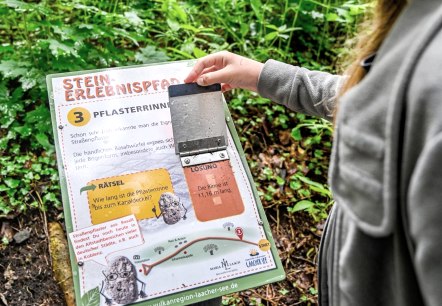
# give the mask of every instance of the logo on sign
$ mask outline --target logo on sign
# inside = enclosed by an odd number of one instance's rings
[[[245,262],[247,267],[249,268],[267,264],[268,263],[267,258],[265,255],[260,256],[256,255],[250,254],[251,258],[247,258]]]
[[[231,262],[223,258],[220,264],[221,265],[214,266],[209,269],[211,270],[215,270],[224,269],[225,271],[229,270],[234,266],[238,265],[242,262],[240,260]]]

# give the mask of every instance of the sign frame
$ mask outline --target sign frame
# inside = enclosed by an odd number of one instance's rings
[[[275,282],[282,281],[285,277],[285,273],[276,248],[269,225],[249,168],[241,144],[225,99],[223,96],[224,114],[226,124],[241,162],[251,189],[259,216],[259,224],[263,229],[270,243],[270,249],[276,266],[274,269],[227,280],[183,291],[160,297],[147,300],[132,302],[138,305],[172,305],[169,301],[174,301],[178,304],[186,305],[190,303],[194,303],[224,295]],[[73,76],[101,72],[117,71],[132,68],[158,66],[173,63],[171,62],[160,63],[101,69],[77,71],[73,72],[61,73],[48,75],[46,79],[47,83],[52,126],[53,126],[54,138],[63,206],[66,229],[68,235],[74,231],[74,227],[70,205],[65,167],[60,149],[61,141],[58,136],[59,125],[56,118],[56,107],[54,97],[52,80],[56,78]],[[82,267],[77,262],[71,241],[69,241],[69,250],[75,291],[76,305],[84,305],[82,299],[85,295],[81,296],[80,289],[79,269]],[[186,63],[191,67],[195,62],[194,60],[176,61],[175,63]],[[191,290],[193,295],[192,300],[186,300]]]

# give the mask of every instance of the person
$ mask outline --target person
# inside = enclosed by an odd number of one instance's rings
[[[334,138],[329,173],[329,182],[336,203],[329,215],[320,246],[319,265],[319,305],[402,305],[440,305],[442,301],[442,49],[442,2],[438,0],[395,0],[379,0],[372,25],[373,30],[361,43],[356,59],[344,77],[268,60],[265,64],[225,51],[209,55],[198,60],[185,80],[203,85],[222,83],[223,90],[242,88],[254,91],[295,111],[334,120]]]

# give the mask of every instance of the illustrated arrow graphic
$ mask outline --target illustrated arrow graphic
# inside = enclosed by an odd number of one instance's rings
[[[208,236],[210,237],[204,237],[196,239],[188,243],[177,250],[173,253],[169,255],[158,261],[151,264],[146,264],[142,263],[142,266],[145,277],[149,274],[153,267],[154,267],[172,258],[195,243],[206,240],[225,240],[236,241],[244,243],[246,243],[258,246],[258,244],[251,241],[244,240],[240,239],[225,237],[214,237]]]
[[[81,188],[80,190],[80,194],[84,191],[95,190],[97,186],[93,184],[92,185],[88,185]]]

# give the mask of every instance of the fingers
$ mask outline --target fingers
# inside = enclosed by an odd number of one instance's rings
[[[229,84],[222,84],[221,87],[222,92],[226,92],[231,90],[234,88]]]
[[[201,73],[197,75],[195,71],[193,69],[185,79],[184,82],[187,83],[197,82],[196,81],[196,79],[202,75],[206,74],[207,73],[212,72],[217,70],[215,66],[210,66],[212,67],[206,68],[201,72]]]
[[[217,70],[218,69],[214,66],[207,68],[202,71],[201,75],[211,72],[213,72]]]
[[[186,83],[194,82],[202,73],[205,69],[212,67],[215,64],[216,60],[215,58],[216,54],[212,54],[202,58],[197,61],[192,70],[189,74],[184,81]]]
[[[226,62],[225,58],[228,54],[228,52],[223,51],[216,53],[200,58],[184,81],[186,83],[195,82],[199,76],[206,72],[204,70],[209,68],[215,70],[220,69],[224,67]]]
[[[231,74],[229,70],[230,69],[225,68],[220,70],[216,70],[212,72],[202,74],[200,77],[198,77],[196,81],[198,85],[202,86],[206,86],[211,85],[217,83],[231,83],[231,78],[229,77]]]
[[[184,82],[187,83],[195,82],[201,86],[206,86],[218,83],[222,83],[222,90],[227,91],[236,88],[240,88],[254,91],[257,92],[257,85],[259,76],[264,64],[258,62],[226,51],[222,51],[220,52],[206,56],[198,60],[187,77],[185,78]]]
[[[213,72],[217,71],[217,68],[215,66],[211,66],[213,67],[205,68],[201,73],[202,76],[207,74]],[[236,87],[234,87],[230,84],[222,83],[221,86],[221,90],[224,92],[226,92],[231,90]],[[200,83],[203,84],[210,85],[211,82],[210,81],[211,77],[209,75],[208,79],[204,79],[203,77],[200,77],[201,79]],[[216,82],[214,83],[219,83],[217,82]]]

